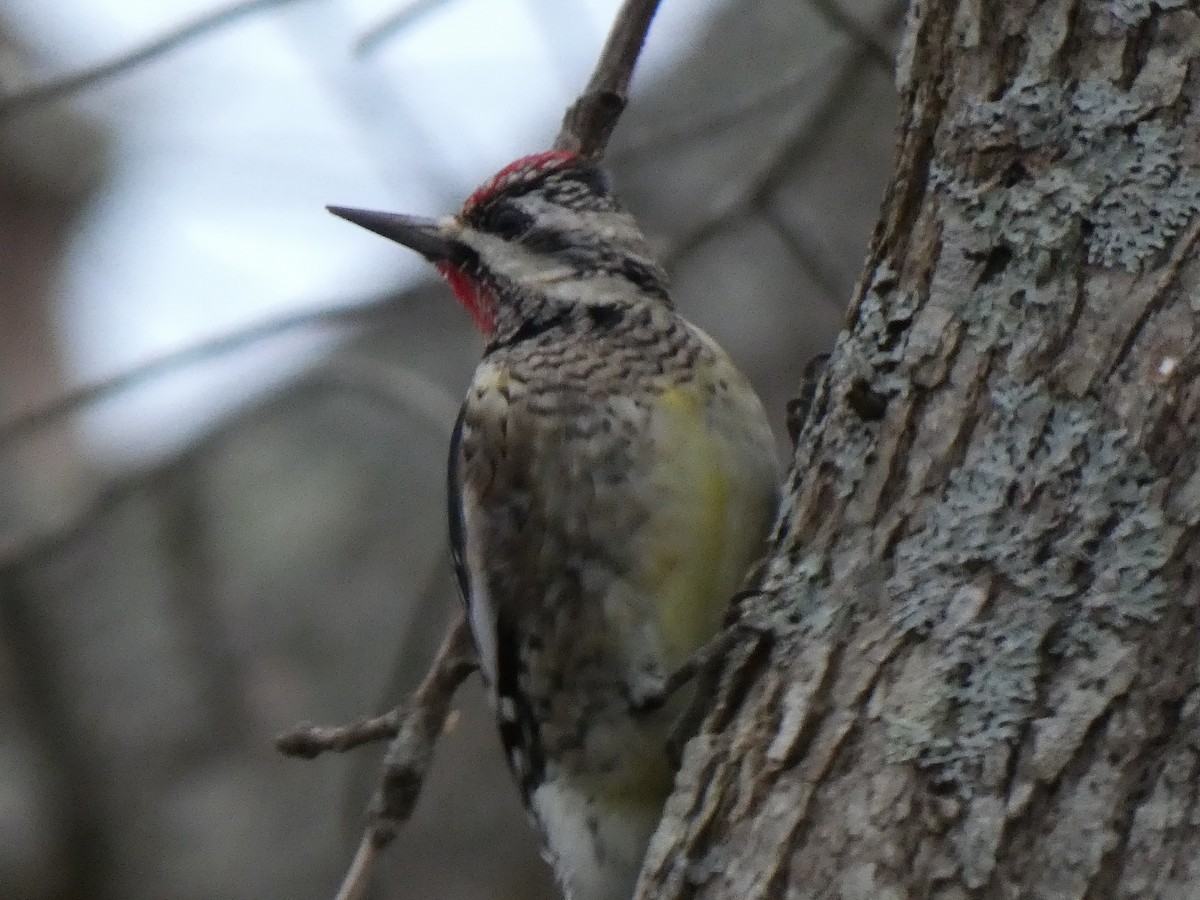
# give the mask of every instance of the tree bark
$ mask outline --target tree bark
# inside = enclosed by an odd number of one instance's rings
[[[686,752],[675,795],[648,855],[640,898],[1189,897],[1200,893],[1200,694],[1197,675],[1200,488],[1197,370],[1200,209],[1200,24],[1194,4],[1172,0],[917,0],[910,11],[898,74],[902,107],[895,172],[850,314],[801,434],[762,592],[739,606],[745,637],[726,659],[711,711]]]

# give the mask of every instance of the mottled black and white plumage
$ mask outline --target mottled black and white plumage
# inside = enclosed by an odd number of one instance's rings
[[[667,677],[717,632],[730,598],[762,547],[780,483],[774,444],[761,404],[746,380],[714,341],[673,311],[664,274],[632,217],[621,208],[601,167],[569,154],[549,152],[517,161],[476,191],[458,216],[438,221],[343,210],[338,213],[418,250],[439,266],[488,341],[455,428],[449,463],[449,515],[456,570],[509,762],[565,891],[572,900],[626,900],[673,779],[665,741],[677,702],[647,712],[645,700],[657,697]]]

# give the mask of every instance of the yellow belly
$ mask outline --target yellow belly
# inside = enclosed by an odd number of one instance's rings
[[[650,496],[658,498],[655,511],[643,532],[631,581],[655,601],[665,663],[673,670],[718,632],[729,602],[751,565],[761,553],[775,504],[778,482],[774,447],[756,398],[751,405],[740,396],[711,396],[703,382],[674,388],[662,395],[652,426],[659,459],[648,478]]]

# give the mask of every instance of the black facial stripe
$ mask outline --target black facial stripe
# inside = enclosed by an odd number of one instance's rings
[[[515,330],[500,339],[488,344],[484,349],[484,358],[497,351],[533,339],[552,329],[564,326],[571,320],[568,310],[560,309],[548,315],[535,317],[524,320]]]
[[[524,235],[521,241],[522,246],[536,253],[547,255],[553,255],[571,249],[576,246],[564,232],[558,229],[541,227],[530,230]]]
[[[511,241],[518,240],[533,228],[535,220],[533,216],[518,206],[513,200],[501,197],[486,206],[478,218],[477,228],[501,239]]]
[[[448,262],[451,266],[469,274],[477,275],[481,273],[482,266],[478,251],[466,244],[456,241],[451,246]]]
[[[622,261],[621,274],[634,285],[644,292],[666,297],[666,288],[657,272],[652,267],[633,257],[625,257]]]
[[[612,276],[623,277],[642,292],[667,301],[669,296],[666,282],[661,272],[653,264],[633,256],[611,254],[605,255],[598,253],[594,248],[576,247],[565,256],[574,266],[579,277]]]
[[[624,318],[624,310],[617,306],[587,306],[587,313],[595,325],[601,328],[610,329],[619,324]]]

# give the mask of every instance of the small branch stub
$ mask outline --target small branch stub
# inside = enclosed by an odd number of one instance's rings
[[[305,723],[277,737],[276,748],[286,755],[310,759],[329,751],[344,752],[370,742],[391,738],[378,785],[367,810],[369,819],[360,847],[337,895],[338,900],[350,900],[361,896],[378,852],[389,844],[415,807],[436,743],[443,730],[456,689],[479,667],[466,618],[460,614],[449,630],[425,678],[407,701],[382,715],[339,727],[318,727]]]
[[[627,103],[629,85],[651,23],[659,4],[659,0],[626,0],[618,14],[587,86],[566,112],[552,149],[572,151],[588,157],[599,158],[603,156],[617,122]]]

